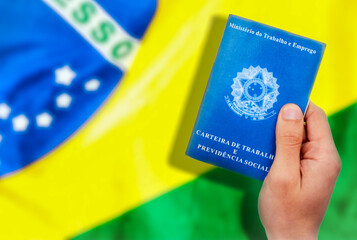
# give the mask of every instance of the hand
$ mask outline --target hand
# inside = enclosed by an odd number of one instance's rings
[[[341,168],[341,162],[333,140],[326,115],[323,110],[311,102],[309,106],[305,117],[306,125],[305,129],[303,115],[299,107],[294,104],[288,104],[283,107],[279,114],[276,129],[276,156],[273,164],[263,184],[259,197],[259,213],[262,223],[265,228],[268,239],[302,239],[306,240],[313,239],[317,239],[320,226],[328,206],[337,179]]]

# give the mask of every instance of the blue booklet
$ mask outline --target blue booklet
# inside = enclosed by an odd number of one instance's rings
[[[269,171],[275,157],[275,130],[278,114],[283,105],[290,103],[296,103],[305,112],[308,104],[310,95],[325,48],[325,44],[289,32],[236,16],[230,15],[228,19],[219,50],[216,57],[205,93],[186,153],[190,157],[263,181]]]

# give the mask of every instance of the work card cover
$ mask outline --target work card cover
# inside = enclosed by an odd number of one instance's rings
[[[295,103],[305,112],[308,104],[309,98],[325,47],[325,44],[272,27],[236,16],[230,15],[228,20],[201,105],[186,153],[190,157],[205,162],[263,181],[269,171],[275,157],[275,130],[278,113],[282,106],[288,103]]]

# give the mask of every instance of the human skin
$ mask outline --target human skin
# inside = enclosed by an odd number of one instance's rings
[[[270,171],[265,179],[259,195],[258,208],[261,221],[264,227],[269,240],[317,239],[320,226],[329,204],[332,193],[337,179],[341,169],[341,161],[334,143],[326,115],[324,111],[311,102],[305,115],[305,119],[299,107],[294,104],[288,104],[283,107],[279,114],[276,129],[276,157]],[[307,123],[304,127],[304,119]]]

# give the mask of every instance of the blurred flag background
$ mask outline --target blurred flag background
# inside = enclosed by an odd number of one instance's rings
[[[320,232],[320,239],[355,239],[357,215],[357,189],[354,184],[357,170],[357,2],[350,0],[283,1],[243,0],[160,0],[113,0],[1,0],[0,6],[0,239],[84,239],[96,240],[125,239],[266,239],[258,216],[257,203],[261,182],[190,159],[184,154],[228,15],[233,14],[254,20],[323,42],[328,45],[310,98],[327,112],[335,141],[342,159],[343,168]]]

